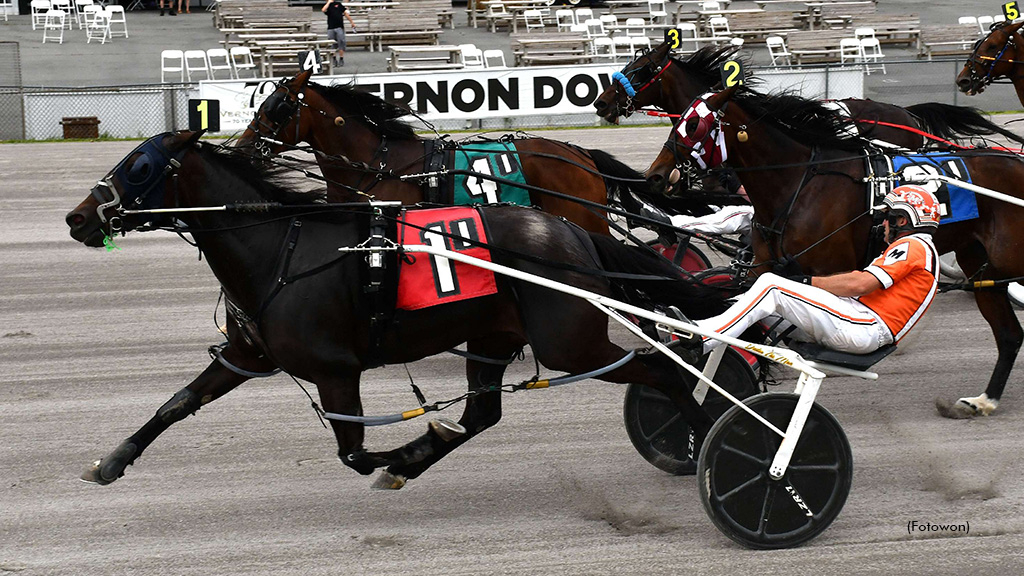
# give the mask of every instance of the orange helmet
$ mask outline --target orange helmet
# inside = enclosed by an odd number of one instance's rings
[[[940,205],[934,194],[924,188],[914,185],[903,185],[894,189],[884,197],[883,202],[890,212],[896,211],[906,216],[910,221],[910,228],[937,228],[940,217]]]

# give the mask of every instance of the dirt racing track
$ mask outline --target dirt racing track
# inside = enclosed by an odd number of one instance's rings
[[[974,420],[949,421],[938,417],[932,401],[982,393],[996,358],[993,338],[968,293],[941,294],[910,344],[877,366],[879,382],[829,376],[817,400],[840,420],[854,451],[853,489],[843,511],[828,531],[801,548],[771,552],[744,550],[717,531],[702,509],[694,477],[669,476],[642,460],[627,439],[621,416],[624,387],[595,381],[504,396],[503,421],[397,492],[371,491],[372,477],[361,477],[337,461],[334,435],[320,425],[303,392],[285,375],[250,382],[164,433],[120,481],[103,488],[77,480],[86,465],[107,453],[208,364],[207,346],[220,342],[214,321],[217,281],[194,249],[169,233],[134,234],[117,240],[120,251],[89,250],[70,239],[63,217],[137,142],[0,145],[0,505],[0,574],[474,574],[818,574],[839,570],[846,574],[1014,574],[1024,569],[1024,388],[1019,365],[995,416]],[[664,141],[666,128],[551,132],[544,135],[608,150],[635,167],[644,168]],[[365,373],[361,390],[366,414],[385,414],[416,407],[404,366],[394,366]],[[430,401],[453,397],[465,391],[463,360],[443,355],[407,367]],[[423,433],[426,419],[367,431],[366,446],[376,450],[393,448]],[[533,376],[532,357],[512,366],[505,381]],[[968,531],[927,530],[929,524],[967,526]],[[444,415],[457,420],[461,406]],[[617,328],[619,342],[631,341]]]

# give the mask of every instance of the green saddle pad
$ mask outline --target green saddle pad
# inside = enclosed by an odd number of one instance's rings
[[[488,142],[468,142],[460,145],[455,151],[455,170],[471,171],[492,176],[501,180],[494,180],[474,175],[456,175],[453,179],[453,204],[460,205],[495,203],[512,203],[525,206],[531,206],[528,191],[513,184],[525,184],[526,180],[521,167],[514,143]]]

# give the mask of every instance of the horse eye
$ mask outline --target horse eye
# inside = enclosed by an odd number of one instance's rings
[[[694,133],[699,125],[699,119],[695,116],[690,118],[686,121],[685,130],[686,134],[691,137],[696,135]]]
[[[139,184],[147,181],[152,171],[152,162],[148,153],[144,153],[137,158],[132,164],[128,171],[127,178],[130,183]]]

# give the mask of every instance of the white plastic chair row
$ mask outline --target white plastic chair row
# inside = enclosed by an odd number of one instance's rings
[[[559,9],[555,11],[555,19],[557,28],[559,32],[570,31],[571,26],[583,24],[586,20],[594,18],[594,14],[592,8],[578,8],[574,10],[570,9]]]
[[[201,72],[205,75],[205,79],[216,79],[217,73],[226,71],[227,79],[242,78],[242,71],[251,70],[252,77],[256,77],[255,64],[249,47],[233,47],[229,50],[222,48],[215,48],[207,50],[162,50],[161,55],[161,82],[167,82],[167,74],[178,74],[178,82],[193,81],[193,73],[197,76]]]
[[[873,37],[865,37],[863,38],[845,38],[840,40],[840,48],[841,64],[851,63],[862,63],[865,71],[869,76],[872,70],[879,71],[886,73],[885,66],[881,61],[884,56],[881,51],[878,39]]]
[[[980,16],[976,17],[972,16],[964,16],[958,18],[958,24],[969,26],[977,26],[981,34],[987,34],[992,25],[996,22],[1001,22],[1005,21],[1005,17],[1002,14],[997,16]]]
[[[5,21],[8,21],[8,11],[13,10],[14,5],[13,0],[0,0],[0,10],[3,14]]]

